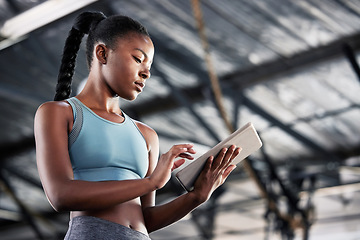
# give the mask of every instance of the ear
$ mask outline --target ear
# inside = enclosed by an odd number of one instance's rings
[[[106,61],[108,49],[105,44],[99,44],[95,46],[95,54],[97,59],[100,63],[105,64],[107,63],[107,59]]]

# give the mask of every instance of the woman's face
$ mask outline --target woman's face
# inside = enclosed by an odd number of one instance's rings
[[[117,95],[127,100],[134,100],[144,89],[146,81],[150,76],[150,70],[154,55],[154,47],[152,41],[148,36],[136,33],[130,33],[126,37],[118,39],[115,49],[107,49],[106,60],[106,64],[104,64],[102,73],[105,82],[110,89],[112,93]]]

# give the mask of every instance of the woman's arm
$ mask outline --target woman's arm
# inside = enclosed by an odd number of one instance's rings
[[[203,203],[210,197],[213,191],[223,183],[231,172],[235,167],[234,165],[230,165],[231,161],[239,154],[240,149],[233,146],[228,149],[222,149],[216,158],[209,158],[203,170],[195,183],[194,190],[183,195],[182,195],[170,202],[159,206],[155,206],[155,191],[141,197],[144,217],[148,232],[151,232],[160,229],[173,223],[179,220],[185,216],[190,212]],[[150,166],[148,174],[149,175],[156,164],[156,160],[158,156],[158,142],[157,135],[153,134],[154,135],[145,134],[145,135],[152,146],[149,157],[150,161]],[[183,163],[183,161],[174,163],[173,169],[177,167]],[[167,158],[167,153],[160,156],[160,162],[163,157]]]
[[[171,174],[171,169],[158,169],[155,174],[143,179],[135,180],[96,182],[91,182],[76,180],[73,179],[73,173],[68,151],[68,133],[71,128],[73,119],[71,107],[66,102],[48,102],[39,107],[35,117],[35,127],[36,151],[37,165],[42,184],[49,201],[56,211],[70,211],[81,210],[102,209],[119,204],[149,193],[162,186],[163,182],[166,182],[169,174]],[[178,147],[173,151],[171,157],[165,161],[172,162],[174,158],[188,151],[182,147]]]

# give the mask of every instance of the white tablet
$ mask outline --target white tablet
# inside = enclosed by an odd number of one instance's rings
[[[211,156],[216,156],[221,149],[225,147],[227,148],[231,146],[231,145],[235,145],[242,148],[240,153],[232,162],[232,164],[237,164],[247,157],[262,146],[262,143],[252,123],[250,122],[245,125],[234,132],[224,140],[219,143],[207,152],[192,162],[177,173],[176,177],[185,190],[191,191],[195,182],[208,158]]]

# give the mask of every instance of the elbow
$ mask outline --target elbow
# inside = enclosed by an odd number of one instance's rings
[[[81,193],[77,189],[73,187],[73,181],[59,181],[52,184],[44,184],[43,188],[48,201],[52,207],[56,212],[66,212],[80,210],[84,209],[86,207],[83,201],[85,200]]]
[[[64,212],[68,211],[68,208],[67,208],[65,203],[56,198],[49,198],[48,196],[48,200],[50,204],[55,211],[61,213],[59,212]]]
[[[60,193],[58,192],[59,193],[46,194],[49,202],[53,209],[57,212],[67,212],[73,210],[71,206],[72,205],[70,201],[69,196],[67,196],[67,194]]]
[[[55,211],[60,213],[63,212],[67,212],[71,210],[66,206],[67,205],[63,203],[58,201],[50,201],[49,200],[50,204]]]

